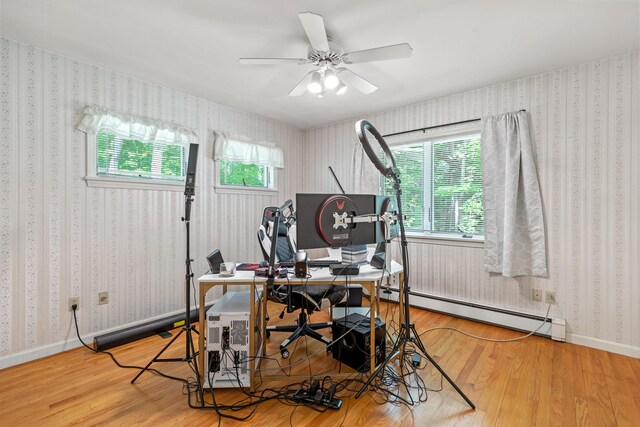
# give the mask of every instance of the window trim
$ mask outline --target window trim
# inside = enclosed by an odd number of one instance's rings
[[[175,181],[155,180],[147,178],[127,177],[120,176],[100,175],[97,174],[97,136],[98,132],[95,133],[91,132],[86,134],[86,173],[84,179],[88,187],[101,188],[126,189],[136,189],[166,191],[184,191],[184,180],[180,181]]]
[[[460,235],[448,233],[424,232],[411,231],[407,230],[406,235],[409,243],[432,244],[469,247],[484,247],[484,236],[474,236],[470,238],[464,238]]]
[[[462,125],[442,128],[416,134],[406,134],[399,137],[391,138],[391,141],[386,141],[390,149],[401,146],[419,143],[424,143],[429,141],[433,143],[439,140],[447,139],[470,134],[481,134],[482,122],[478,121]],[[423,231],[407,230],[407,238],[409,242],[427,244],[431,243],[443,245],[473,247],[484,247],[484,235],[468,238],[462,237],[462,234],[448,233],[433,231]],[[428,190],[430,194],[430,189],[425,191],[425,195]]]

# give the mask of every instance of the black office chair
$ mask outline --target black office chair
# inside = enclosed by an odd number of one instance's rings
[[[283,318],[285,310],[289,313],[300,310],[296,325],[287,325],[267,326],[267,338],[271,332],[291,332],[290,336],[280,344],[280,351],[283,358],[289,358],[287,346],[302,336],[308,336],[329,345],[332,341],[315,330],[331,327],[333,322],[308,323],[308,315],[314,312],[326,309],[345,301],[347,297],[347,291],[344,286],[336,285],[287,285],[273,284],[267,291],[268,300],[286,305],[279,318]],[[295,230],[295,216],[291,202],[287,201],[284,206],[290,206],[290,213],[286,213],[281,216],[276,243],[276,259],[278,262],[292,260],[296,250],[293,230]],[[265,260],[269,259],[274,218],[273,214],[276,208],[268,207],[264,209],[261,224],[258,231],[258,238]]]

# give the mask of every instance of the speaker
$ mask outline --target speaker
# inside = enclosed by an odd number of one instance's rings
[[[207,257],[208,265],[209,263],[211,273],[214,274],[219,274],[220,272],[220,265],[224,262],[223,258],[219,249],[216,249],[210,253]]]
[[[383,269],[385,266],[385,253],[386,243],[383,241],[378,244],[375,250],[375,253],[370,262],[370,265],[374,268],[379,269]]]
[[[299,278],[306,278],[307,274],[307,258],[308,260],[307,253],[304,251],[300,250],[295,253],[294,260],[295,261],[294,268],[295,276]]]
[[[370,319],[357,313],[353,313],[344,318],[334,320],[332,327],[332,335],[334,340],[341,338],[331,346],[333,357],[348,366],[361,372],[367,372],[370,368],[370,347],[371,343],[370,330]],[[375,323],[375,363],[377,365],[383,362],[386,356],[386,342],[385,338],[386,330],[386,326],[382,320],[376,318]]]

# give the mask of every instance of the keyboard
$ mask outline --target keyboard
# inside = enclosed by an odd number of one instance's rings
[[[332,264],[339,264],[342,262],[339,260],[309,260],[307,263],[308,266],[313,268],[324,267],[328,267]],[[286,261],[279,262],[280,267],[287,268],[291,268],[295,266],[295,262],[290,260]]]
[[[341,260],[311,260],[307,263],[309,267],[328,267],[333,264],[341,264]]]

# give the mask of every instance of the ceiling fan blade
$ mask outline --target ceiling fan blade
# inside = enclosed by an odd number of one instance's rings
[[[247,65],[263,65],[286,64],[288,63],[293,64],[297,64],[301,65],[309,63],[309,59],[297,58],[239,58],[238,61],[240,64]]]
[[[300,82],[293,88],[289,94],[289,96],[299,96],[306,92],[307,91],[307,87],[315,70],[312,70],[304,76]]]
[[[330,51],[324,23],[322,16],[311,12],[303,12],[298,14],[300,20],[312,47],[317,51]]]
[[[347,53],[343,55],[343,62],[349,64],[394,59],[405,58],[410,57],[412,53],[412,47],[407,43],[401,43],[403,44],[398,44],[363,50]]]
[[[338,76],[348,87],[352,87],[356,89],[365,94],[369,94],[377,90],[377,86],[374,85],[365,79],[348,69],[344,68],[339,68],[338,71],[339,71]]]

